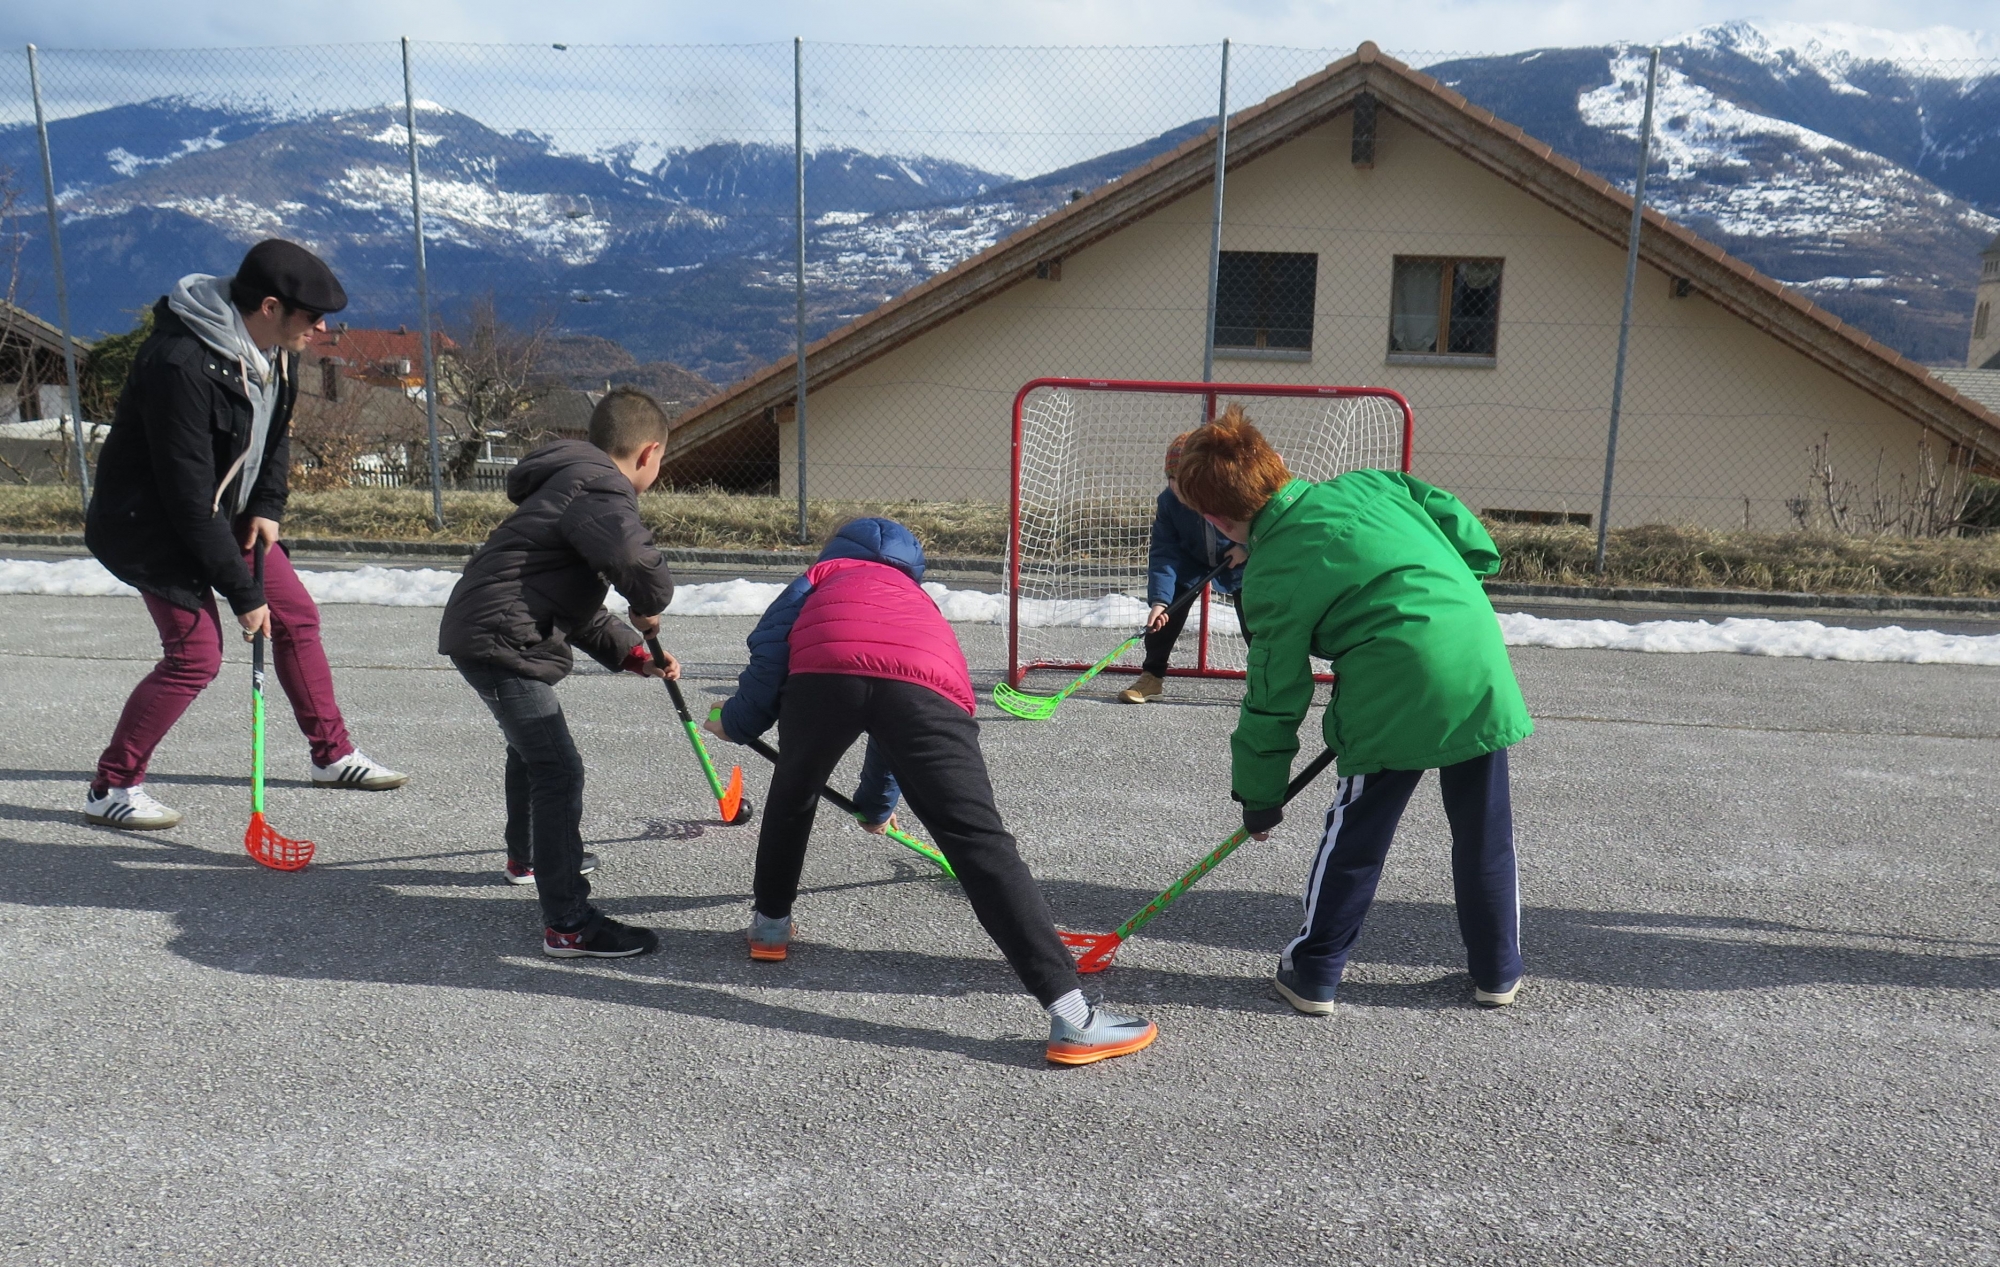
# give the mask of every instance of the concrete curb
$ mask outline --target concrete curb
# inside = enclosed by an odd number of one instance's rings
[[[1564,586],[1507,582],[1486,582],[1486,592],[1494,598],[1548,598],[1689,606],[1965,613],[2000,615],[2000,599],[1888,594],[1830,594],[1719,589]],[[479,547],[469,543],[313,538],[285,538],[286,545],[304,554],[340,554],[427,558],[467,558]],[[758,567],[767,570],[802,569],[817,561],[816,552],[667,548],[663,552],[671,564]],[[989,557],[937,556],[928,560],[933,572],[1003,576],[1003,560]],[[0,533],[0,544],[84,548],[81,534]]]

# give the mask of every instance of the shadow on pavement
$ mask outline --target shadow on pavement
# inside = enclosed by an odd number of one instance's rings
[[[162,774],[149,775],[147,783],[150,788],[168,788],[179,785],[228,786],[243,788],[248,794],[249,774],[246,763],[246,770],[240,775]],[[89,785],[95,777],[95,770],[76,771],[0,768],[0,782],[50,782]],[[276,777],[267,775],[266,786],[270,788],[311,789],[319,787],[310,780]]]
[[[0,901],[49,908],[104,908],[165,913],[176,921],[168,949],[196,964],[227,971],[287,978],[439,986],[585,999],[887,1047],[947,1053],[1014,1068],[1040,1066],[1038,1043],[973,1038],[760,1000],[742,991],[773,988],[824,995],[1007,996],[1020,989],[1000,958],[846,947],[816,939],[808,906],[792,958],[780,965],[748,962],[739,932],[665,928],[658,955],[578,966],[542,959],[531,900],[468,900],[458,892],[498,890],[492,873],[355,861],[284,876],[241,857],[164,840],[106,833],[83,846],[0,839]],[[1524,942],[1530,977],[1645,990],[1736,990],[1819,984],[1985,989],[2000,985],[2000,951],[1995,945],[1726,916],[1530,908],[1524,911]],[[1150,939],[1274,955],[1297,925],[1297,901],[1267,892],[1201,889],[1148,926],[1109,975],[1087,979],[1087,992],[1136,1005],[1168,1004],[1231,1011],[1274,1009],[1264,977],[1147,968],[1133,951]],[[1435,1010],[1467,1004],[1455,915],[1447,904],[1385,900],[1375,904],[1354,961],[1438,970],[1421,984],[1351,981],[1341,997],[1349,1004]],[[1044,886],[1069,927],[1109,928],[1151,895],[1116,887],[1056,881]],[[743,908],[748,894],[714,893],[607,899],[607,912],[642,923],[669,912]],[[899,862],[897,876],[825,887],[824,891],[937,881],[928,868]]]
[[[789,964],[752,965],[744,954],[741,933],[662,929],[662,953],[632,960],[558,964],[540,956],[532,902],[470,900],[420,890],[495,887],[497,877],[464,871],[346,865],[283,875],[260,867],[245,857],[190,847],[164,838],[140,840],[109,832],[90,845],[34,843],[0,836],[0,902],[40,907],[125,909],[168,914],[177,924],[167,948],[194,963],[225,971],[289,978],[438,986],[589,999],[878,1046],[945,1053],[1009,1067],[1041,1067],[1040,1043],[982,1039],[837,1015],[745,997],[735,987],[917,994],[1019,993],[1019,986],[1003,961],[842,950],[806,942]],[[748,894],[607,900],[602,907],[620,918],[643,920],[649,912],[747,906]],[[901,877],[863,885],[907,883]]]
[[[1894,930],[1842,929],[1727,915],[1590,910],[1529,906],[1522,909],[1522,947],[1529,978],[1566,980],[1621,989],[1715,991],[1823,984],[1963,989],[2000,988],[2000,944],[1908,935]],[[1301,913],[1297,898],[1256,891],[1203,888],[1190,893],[1135,936],[1122,953],[1148,939],[1266,953],[1273,959],[1299,928]],[[1372,905],[1351,962],[1446,969],[1463,979],[1464,954],[1451,904],[1384,899]],[[1078,882],[1044,881],[1043,886],[1065,926],[1094,932],[1113,928],[1155,896],[1150,892]],[[1357,983],[1342,988],[1344,1002],[1411,1000],[1403,1006],[1432,1006],[1431,998],[1457,999],[1456,986],[1445,991]]]

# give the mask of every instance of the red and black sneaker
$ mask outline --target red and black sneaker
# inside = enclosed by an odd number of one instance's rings
[[[508,883],[515,885],[526,885],[534,883],[534,868],[530,865],[517,862],[511,858],[504,864],[503,877]],[[582,855],[582,862],[579,870],[580,874],[590,874],[596,870],[599,860],[595,854],[585,851]]]
[[[597,915],[576,930],[564,931],[551,927],[545,928],[544,951],[549,957],[564,958],[584,957],[607,958],[635,957],[658,950],[658,935],[650,929],[626,924],[602,915]]]

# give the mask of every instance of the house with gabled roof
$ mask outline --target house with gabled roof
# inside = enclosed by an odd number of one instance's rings
[[[1632,207],[1630,196],[1425,75],[1364,44],[1355,54],[1230,118],[1215,351],[1217,380],[1389,386],[1409,397],[1416,415],[1415,472],[1500,515],[1588,522],[1598,505]],[[1213,128],[816,341],[807,349],[807,487],[811,496],[1006,500],[1014,392],[1034,376],[1196,380],[1205,352],[1215,135]],[[1643,217],[1613,521],[1786,528],[1815,480],[1837,471],[1890,489],[1949,459],[2000,468],[2000,415],[1654,210]],[[669,469],[723,471],[727,454],[776,450],[780,491],[797,489],[792,410],[796,360],[768,365],[676,419]]]
[[[59,328],[19,306],[0,299],[0,425],[65,417],[70,413],[63,335]],[[71,353],[79,364],[85,360],[93,345],[83,339],[71,339]]]

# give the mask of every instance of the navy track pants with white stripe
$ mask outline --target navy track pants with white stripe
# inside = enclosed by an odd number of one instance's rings
[[[1341,778],[1305,890],[1305,919],[1299,935],[1284,950],[1280,963],[1311,984],[1337,985],[1377,889],[1382,867],[1402,815],[1424,771],[1387,770]],[[1519,903],[1506,750],[1502,750],[1438,770],[1445,810],[1453,838],[1452,862],[1458,920],[1474,983],[1496,991],[1514,982],[1523,974],[1519,946]]]

